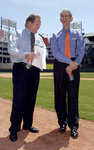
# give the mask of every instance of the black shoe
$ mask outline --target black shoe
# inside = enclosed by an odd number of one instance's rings
[[[22,128],[25,130],[29,130],[29,131],[34,133],[38,133],[40,131],[38,129],[32,126],[33,127],[27,128]]]
[[[60,127],[59,132],[61,133],[66,132],[66,125],[64,124],[61,126]]]
[[[73,129],[72,131],[71,129],[71,135],[73,139],[74,137],[74,139],[78,137],[78,134],[77,129]]]
[[[18,137],[17,136],[17,132],[13,131],[15,132],[11,132],[10,135],[10,139],[13,143],[14,142],[16,141]]]

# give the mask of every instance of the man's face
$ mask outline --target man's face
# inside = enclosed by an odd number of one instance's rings
[[[67,11],[63,11],[61,15],[61,16],[60,20],[63,25],[64,28],[67,29],[70,27],[70,23],[73,19],[73,18],[69,16],[69,12]]]
[[[35,32],[36,34],[39,28],[40,28],[41,22],[40,18],[38,17],[37,16],[34,23],[30,22],[29,21],[30,25],[30,28],[29,28],[31,32],[35,34]]]

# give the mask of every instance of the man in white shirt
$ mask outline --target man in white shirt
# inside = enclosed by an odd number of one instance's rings
[[[17,140],[18,136],[17,137],[17,133],[19,130],[20,132],[22,119],[23,119],[23,128],[24,130],[28,130],[31,132],[36,133],[40,131],[36,128],[32,126],[33,122],[33,115],[36,98],[37,91],[38,89],[40,73],[40,69],[37,67],[31,65],[30,69],[28,69],[26,68],[26,64],[28,61],[28,60],[32,62],[35,58],[36,60],[38,55],[33,52],[31,52],[31,45],[32,47],[31,38],[31,33],[34,34],[35,39],[35,43],[34,45],[38,46],[46,51],[46,47],[41,37],[37,34],[36,34],[41,24],[41,17],[38,15],[32,14],[26,19],[25,28],[25,29],[18,31],[11,35],[8,44],[8,51],[11,57],[11,61],[13,62],[13,102],[11,115],[10,119],[11,123],[11,127],[9,128],[10,134],[10,140],[14,142]]]

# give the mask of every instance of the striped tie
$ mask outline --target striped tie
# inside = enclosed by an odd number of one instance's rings
[[[35,38],[35,37],[33,33],[31,31],[31,52],[34,52]]]

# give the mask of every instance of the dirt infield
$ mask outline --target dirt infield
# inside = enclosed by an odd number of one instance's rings
[[[47,77],[47,75],[53,75],[53,73],[40,73],[40,78],[47,79],[53,79],[53,77]],[[12,73],[2,73],[1,72],[0,77],[11,77],[12,79]],[[94,80],[94,78],[80,78],[80,80]],[[46,77],[45,78],[45,76],[46,76]]]
[[[68,127],[67,130],[64,134],[59,134],[58,129],[59,131],[59,127],[57,121],[56,113],[51,111],[46,110],[41,108],[36,107],[34,113],[34,121],[33,125],[39,129],[39,133],[31,133],[27,131],[23,130],[21,130],[18,134],[18,140],[15,142],[14,143],[9,140],[9,133],[8,129],[10,125],[10,115],[11,111],[12,101],[1,98],[0,99],[0,150],[67,150],[94,150],[94,122],[84,120],[80,119],[80,126],[78,131],[79,133],[79,137],[76,139],[72,139],[70,135],[72,135]]]
[[[18,134],[18,140],[15,142],[14,143],[9,140],[9,133],[8,129],[10,126],[10,117],[12,105],[12,101],[1,98],[0,99],[0,142],[0,150],[8,150],[6,149],[13,150],[67,150],[94,150],[94,122],[89,121],[81,119],[80,118],[79,124],[80,124],[78,132],[79,133],[79,137],[76,139],[72,139],[70,135],[71,135],[70,129],[68,127],[67,130],[64,134],[59,134],[59,127],[57,121],[57,117],[55,112],[50,111],[37,107],[35,108],[34,115],[34,119],[33,126],[37,127],[39,129],[39,133],[33,134],[35,133],[30,133],[29,131],[21,130]],[[12,77],[12,75],[8,73],[9,74],[0,74],[0,77]],[[43,78],[43,73],[42,75],[41,73],[41,78]],[[52,75],[52,72],[51,74],[48,75]],[[46,74],[46,73],[44,74],[45,76]],[[53,77],[48,77],[51,78]]]

